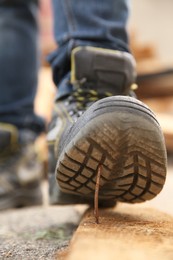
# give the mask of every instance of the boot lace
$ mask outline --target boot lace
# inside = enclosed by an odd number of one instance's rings
[[[84,79],[82,82],[75,84],[75,89],[68,98],[67,101],[69,106],[69,113],[71,116],[75,115],[79,116],[91,105],[95,102],[103,98],[112,96],[112,93],[108,92],[99,92],[90,88],[90,89],[83,87],[82,86],[84,82]]]

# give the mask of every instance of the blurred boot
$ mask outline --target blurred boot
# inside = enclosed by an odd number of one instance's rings
[[[38,159],[35,150],[34,145],[36,134],[29,130],[23,130],[19,131],[14,125],[0,123],[0,210],[25,206],[38,205],[42,204],[42,195],[40,187],[41,173],[42,169],[41,164]]]

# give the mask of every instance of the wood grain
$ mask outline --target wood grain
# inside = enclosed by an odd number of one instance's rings
[[[149,260],[158,259],[156,260],[165,259],[173,259],[173,218],[170,216],[155,210],[143,208],[135,205],[130,206],[122,205],[122,204],[117,208],[108,210],[100,210],[100,225],[96,224],[92,210],[87,211],[76,232],[66,253],[63,253],[63,260],[103,260],[107,259],[112,260],[118,259],[125,260],[130,260],[145,259]]]

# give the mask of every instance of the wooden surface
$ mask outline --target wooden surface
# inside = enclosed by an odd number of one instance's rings
[[[139,98],[140,99],[146,97],[144,98],[159,97],[164,97],[168,96],[173,95],[173,72],[172,75],[165,75],[156,77],[137,80],[137,83],[139,87],[136,92],[136,93]]]
[[[153,209],[148,209],[133,205],[129,206],[121,204],[119,207],[112,210],[100,210],[100,225],[95,224],[95,221],[92,210],[88,211],[84,217],[73,238],[69,247],[66,251],[62,251],[57,257],[57,259],[66,260],[113,260],[117,259],[124,260],[135,260],[139,259],[141,260],[146,259],[148,260],[173,259],[173,217]]]

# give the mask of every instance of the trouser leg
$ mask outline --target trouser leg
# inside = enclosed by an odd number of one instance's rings
[[[44,125],[43,120],[35,115],[33,109],[33,104],[36,92],[38,67],[38,38],[37,17],[38,1],[6,0],[0,2],[0,75],[0,122],[5,122],[13,124],[20,128],[29,128],[37,132],[43,131]]]
[[[58,50],[50,55],[49,60],[52,65],[55,85],[56,84],[57,86],[62,79],[70,70],[70,55],[73,48],[80,45],[87,45],[120,50],[128,52],[128,38],[126,30],[126,25],[129,12],[129,0],[106,0],[102,1],[98,0],[53,0],[53,6],[55,22],[54,31],[56,41],[59,46]]]

